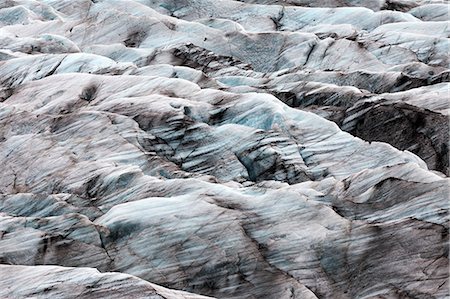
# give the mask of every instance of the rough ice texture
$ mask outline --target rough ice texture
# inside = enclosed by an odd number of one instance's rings
[[[0,298],[202,298],[206,297],[229,298],[449,298],[448,248],[449,148],[448,130],[449,104],[449,26],[447,1],[382,0],[378,1],[328,0],[315,1],[149,0],[20,0],[0,2]]]

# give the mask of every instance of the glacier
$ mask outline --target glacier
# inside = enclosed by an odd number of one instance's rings
[[[186,298],[449,298],[449,118],[450,110],[449,1],[432,0],[285,0],[10,0],[0,2],[0,298]]]

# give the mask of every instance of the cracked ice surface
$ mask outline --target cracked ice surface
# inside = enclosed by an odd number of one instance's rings
[[[73,0],[17,0],[0,2],[0,298],[205,298],[421,298],[448,298],[448,216],[449,26],[447,1],[417,0],[364,1],[342,0],[311,1],[229,0]]]

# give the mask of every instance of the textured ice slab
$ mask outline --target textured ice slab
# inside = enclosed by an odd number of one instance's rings
[[[35,266],[37,267],[0,265],[0,295],[11,298],[69,298],[73,297],[82,298],[140,298],[163,299],[207,299],[212,297],[196,295],[185,292],[170,290],[165,288],[142,280],[134,276],[118,273],[101,273],[94,269],[88,268],[71,268],[52,266]]]
[[[448,298],[448,197],[449,36],[446,1],[347,1],[193,0],[188,1],[116,0],[33,1],[23,0],[0,3],[0,297],[12,298],[94,298],[206,298],[198,294],[222,298]]]

